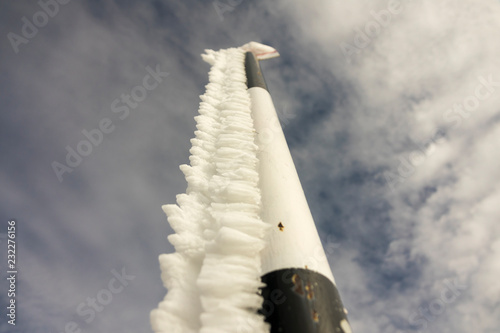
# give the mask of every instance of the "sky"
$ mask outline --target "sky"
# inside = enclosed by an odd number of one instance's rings
[[[354,332],[393,333],[422,332],[498,332],[500,328],[500,205],[500,57],[500,4],[497,0],[322,1],[246,1],[242,0],[186,1],[98,1],[45,0],[5,2],[0,5],[0,155],[0,235],[2,259],[0,277],[1,332],[150,332],[149,313],[164,296],[157,255],[174,251],[166,238],[172,231],[161,208],[187,189],[179,164],[187,164],[199,101],[207,83],[209,66],[199,57],[204,50],[237,47],[253,40],[275,47],[282,56],[261,64],[334,275]],[[7,227],[11,220],[16,220],[16,326],[7,324]]]

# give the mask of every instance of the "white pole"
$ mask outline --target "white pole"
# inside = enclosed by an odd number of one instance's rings
[[[283,132],[275,109],[257,60],[252,52],[247,52],[245,60],[248,90],[250,95],[252,115],[258,140],[259,180],[262,202],[261,220],[270,224],[271,228],[266,240],[266,246],[262,253],[263,281],[268,285],[263,289],[264,303],[262,311],[271,326],[271,332],[291,333],[296,332],[304,333],[315,332],[339,332],[350,333],[351,331],[336,285],[308,205]]]

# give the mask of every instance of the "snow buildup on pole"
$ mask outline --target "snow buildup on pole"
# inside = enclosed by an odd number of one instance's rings
[[[269,326],[257,312],[263,301],[258,289],[262,287],[260,251],[265,247],[264,237],[269,226],[260,219],[261,203],[259,183],[256,136],[251,115],[250,98],[247,90],[244,63],[245,52],[252,44],[239,48],[232,48],[218,51],[208,50],[202,56],[204,60],[212,65],[205,94],[201,96],[199,115],[195,117],[197,127],[190,151],[190,165],[180,165],[188,183],[186,193],[177,195],[177,205],[166,205],[162,207],[175,233],[167,238],[177,251],[171,254],[163,254],[159,257],[163,283],[168,291],[164,299],[151,314],[151,324],[154,331],[159,333],[224,332],[269,332]]]

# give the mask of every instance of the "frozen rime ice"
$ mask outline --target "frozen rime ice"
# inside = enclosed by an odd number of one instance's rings
[[[167,237],[177,252],[170,254],[163,254],[159,257],[163,283],[168,291],[164,299],[151,314],[151,326],[156,333],[269,332],[269,327],[257,312],[263,301],[258,292],[261,285],[261,271],[260,252],[264,247],[264,236],[269,226],[260,219],[261,202],[259,187],[257,149],[244,68],[245,49],[259,47],[259,43],[218,51],[208,50],[202,56],[204,60],[212,65],[205,94],[201,96],[199,115],[195,117],[197,127],[190,151],[190,165],[180,165],[188,183],[186,193],[177,195],[177,205],[162,206],[175,233]]]

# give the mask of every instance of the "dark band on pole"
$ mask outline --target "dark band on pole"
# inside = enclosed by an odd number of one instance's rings
[[[266,317],[266,321],[271,325],[271,333],[320,333],[345,332],[343,328],[347,325],[346,312],[336,286],[327,278],[320,273],[305,269],[293,268],[274,271],[263,276],[262,281],[267,285],[262,290],[264,302],[260,313]]]
[[[247,79],[247,88],[257,87],[261,87],[268,91],[264,77],[260,69],[259,63],[252,52],[246,52],[245,57],[245,68]]]

